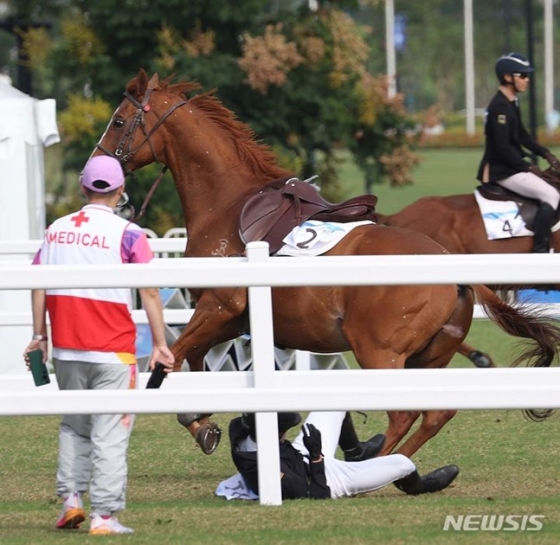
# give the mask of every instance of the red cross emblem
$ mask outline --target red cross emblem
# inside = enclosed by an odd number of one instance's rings
[[[74,222],[76,227],[80,227],[82,223],[90,221],[88,220],[90,219],[86,216],[84,211],[80,211],[78,215],[71,217],[70,220]]]

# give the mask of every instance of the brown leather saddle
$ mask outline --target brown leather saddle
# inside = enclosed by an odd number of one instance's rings
[[[254,241],[268,241],[270,254],[274,254],[282,247],[284,238],[295,227],[310,219],[343,223],[364,220],[376,221],[375,208],[377,197],[370,195],[365,195],[353,198],[340,203],[332,203],[325,200],[319,193],[315,186],[309,183],[301,181],[296,178],[284,178],[273,182],[264,187],[260,192],[248,198],[244,205],[240,216],[239,233],[242,240],[245,244]]]
[[[519,213],[528,229],[533,231],[534,225],[534,219],[539,206],[539,201],[522,196],[503,187],[497,184],[491,183],[486,183],[480,185],[476,188],[481,195],[488,200],[505,201],[515,201],[519,209]],[[543,172],[543,177],[547,182],[558,190],[560,185],[560,176],[550,168]],[[556,210],[555,219],[555,223],[560,221],[560,207]]]

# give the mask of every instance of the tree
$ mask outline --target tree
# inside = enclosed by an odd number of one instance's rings
[[[326,174],[331,172],[336,145],[352,145],[352,150],[360,148],[360,156],[378,164],[376,171],[380,177],[397,171],[390,161],[379,165],[381,155],[387,155],[395,141],[387,138],[385,130],[378,127],[376,139],[363,146],[355,146],[356,116],[362,100],[367,100],[366,93],[360,91],[367,76],[368,46],[365,38],[369,30],[357,24],[347,13],[333,9],[321,9],[315,13],[303,8],[295,12],[284,12],[268,19],[268,24],[256,32],[248,30],[241,34],[241,54],[234,65],[232,57],[221,51],[215,39],[216,31],[207,27],[198,27],[187,40],[175,29],[166,27],[161,34],[158,62],[160,66],[192,74],[205,85],[219,81],[218,92],[220,98],[244,120],[248,122],[263,139],[287,151],[302,165],[302,176],[306,177],[321,171],[323,184],[333,182]],[[382,126],[387,115],[385,126],[394,120],[393,104],[389,103],[377,113],[372,123]],[[405,114],[402,104],[396,117],[403,118]],[[401,139],[398,148],[408,147],[409,143]],[[364,167],[368,161],[363,160],[358,163]],[[323,165],[316,160],[319,152]],[[399,176],[391,176],[393,183]]]
[[[141,67],[164,76],[177,72],[182,79],[198,80],[206,90],[215,88],[219,98],[243,120],[251,125],[259,137],[274,147],[283,162],[304,177],[317,173],[330,198],[336,198],[334,179],[335,149],[346,146],[354,152],[369,181],[387,177],[394,184],[410,179],[402,171],[415,163],[390,160],[395,153],[402,155],[412,142],[403,136],[410,122],[401,103],[375,103],[375,116],[362,116],[371,97],[367,89],[374,79],[368,72],[371,52],[368,40],[371,28],[356,23],[348,10],[358,10],[363,3],[356,0],[320,2],[318,11],[310,11],[306,1],[272,2],[268,0],[246,0],[236,3],[225,0],[152,0],[149,5],[142,0],[122,1],[115,10],[115,0],[60,0],[57,4],[61,16],[54,19],[51,35],[27,32],[26,42],[34,72],[40,75],[43,88],[53,92],[63,113],[60,118],[67,167],[81,168],[103,130],[112,110],[120,100],[125,84]],[[151,210],[160,209],[158,222],[169,222],[157,191]],[[145,191],[148,176],[142,174],[134,185]],[[37,13],[46,13],[41,2],[29,0]],[[169,212],[175,222],[178,210]],[[396,127],[398,138],[389,130]],[[360,130],[363,138],[355,139]],[[152,214],[148,221],[157,221]]]

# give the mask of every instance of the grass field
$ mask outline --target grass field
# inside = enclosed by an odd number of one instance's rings
[[[423,161],[414,172],[414,184],[402,187],[393,188],[386,184],[374,185],[373,192],[378,198],[377,210],[384,214],[393,214],[419,198],[428,195],[450,195],[468,193],[472,192],[478,184],[476,177],[479,162],[482,156],[482,150],[477,148],[466,148],[462,149],[423,150],[419,153]],[[364,192],[363,176],[347,155],[341,153],[340,178],[347,192],[348,197],[360,194]],[[546,168],[546,162],[541,159],[540,164],[541,168]],[[551,149],[555,153],[560,156],[560,149]]]
[[[557,456],[558,418],[538,424],[525,421],[519,411],[463,411],[414,458],[421,473],[448,463],[457,463],[462,470],[455,483],[444,492],[427,496],[412,497],[404,495],[391,486],[365,496],[334,501],[290,501],[279,507],[264,507],[252,502],[228,502],[213,495],[216,485],[235,472],[229,457],[227,438],[212,457],[204,456],[171,415],[138,415],[130,447],[128,507],[120,519],[137,530],[135,535],[107,540],[141,544],[226,543],[244,544],[295,543],[323,544],[418,543],[525,543],[531,538],[540,543],[557,543],[560,532]],[[84,529],[71,533],[53,530],[59,506],[54,490],[57,451],[56,434],[58,418],[54,417],[13,417],[0,420],[0,481],[3,485],[0,500],[0,543],[13,545],[90,543],[103,538],[89,537]],[[446,515],[543,515],[544,529],[539,532],[446,532],[442,530]],[[355,420],[361,437],[368,437],[384,428],[384,413],[368,413],[367,423],[356,413]],[[216,415],[217,422],[225,429],[231,415]],[[479,329],[483,338],[488,327],[481,323]]]
[[[528,543],[557,544],[560,539],[560,511],[558,455],[559,420],[555,416],[540,424],[525,421],[519,411],[462,411],[413,458],[422,473],[444,464],[456,463],[462,470],[452,487],[440,493],[416,497],[405,496],[392,486],[365,496],[334,501],[290,501],[279,507],[264,507],[255,502],[228,502],[213,495],[218,483],[235,472],[229,457],[227,437],[213,456],[204,456],[171,415],[138,415],[130,445],[128,505],[120,520],[135,529],[135,535],[109,538],[89,537],[86,530],[64,533],[53,529],[60,508],[54,487],[57,458],[57,417],[0,417],[0,545],[42,545],[105,542],[144,544],[327,544],[490,543]],[[423,152],[425,159],[417,173],[417,185],[401,189],[375,188],[380,198],[379,210],[391,213],[424,194],[458,193],[472,190],[479,154],[478,150]],[[542,531],[442,531],[446,515],[543,515]],[[486,321],[475,322],[468,340],[474,345],[491,353],[498,365],[507,367],[515,352],[514,342]],[[364,439],[385,428],[386,414],[369,412],[367,421],[355,413],[359,435]],[[342,166],[348,179],[360,184],[351,164]],[[219,414],[215,420],[225,429],[232,415]],[[463,358],[455,357],[452,366],[470,366]]]

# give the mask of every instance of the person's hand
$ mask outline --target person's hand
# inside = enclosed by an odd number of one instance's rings
[[[544,179],[544,175],[545,176],[542,170],[536,165],[530,164],[528,171],[532,173],[539,177]]]
[[[311,461],[317,461],[321,459],[322,455],[322,447],[321,432],[312,424],[305,424],[302,426],[303,438],[303,442],[309,453]]]
[[[560,170],[560,161],[553,153],[549,152],[547,152],[544,157],[551,167],[556,170]]]
[[[30,367],[30,362],[27,353],[39,349],[41,349],[43,353],[43,363],[46,363],[48,359],[48,344],[46,339],[44,340],[32,340],[25,349],[23,355],[24,361],[29,371]]]
[[[158,362],[164,365],[166,373],[168,373],[173,371],[175,360],[174,356],[170,349],[165,345],[154,345],[149,364],[149,368],[153,370]]]

